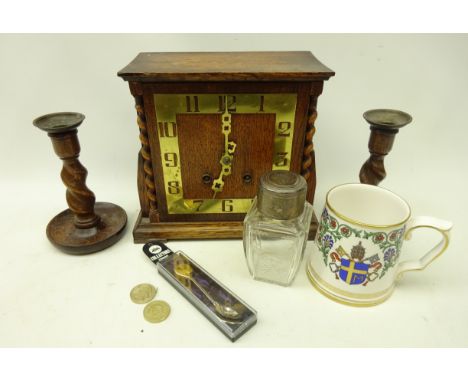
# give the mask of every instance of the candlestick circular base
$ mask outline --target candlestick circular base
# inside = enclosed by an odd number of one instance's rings
[[[69,209],[65,210],[53,218],[49,223],[46,230],[47,236],[51,243],[64,252],[77,255],[93,253],[109,247],[118,241],[123,234],[127,221],[127,216],[124,210],[120,207],[111,203],[99,202],[94,205],[94,211],[100,217],[100,221],[95,227],[84,229],[77,228],[74,224],[75,214]]]

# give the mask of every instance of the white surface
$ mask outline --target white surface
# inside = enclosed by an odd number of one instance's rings
[[[2,253],[0,257],[0,346],[226,346],[231,347],[272,346],[468,346],[468,268],[466,264],[466,200],[466,111],[468,107],[468,37],[453,35],[71,35],[26,35],[12,36],[0,35],[2,85],[0,91],[2,124],[0,145]],[[426,270],[405,275],[390,300],[375,308],[352,308],[330,301],[314,290],[302,270],[291,287],[285,288],[251,280],[244,259],[241,241],[194,241],[170,242],[171,248],[183,250],[258,310],[258,324],[233,345],[158,275],[155,268],[132,241],[131,233],[138,211],[136,183],[136,159],[139,146],[136,118],[128,86],[115,74],[141,51],[188,51],[192,50],[309,50],[338,74],[326,83],[318,104],[317,133],[315,137],[318,185],[315,207],[320,214],[326,190],[337,184],[357,181],[359,169],[367,157],[368,125],[361,116],[364,111],[374,108],[396,108],[410,113],[414,120],[398,134],[392,151],[386,160],[388,178],[381,184],[410,202],[414,215],[433,215],[454,222],[451,245],[446,253]],[[129,224],[126,234],[117,245],[97,254],[81,257],[62,254],[50,245],[45,236],[45,228],[49,220],[66,207],[63,188],[59,178],[61,164],[53,152],[49,138],[30,123],[36,116],[55,111],[79,111],[87,116],[79,131],[82,150],[80,159],[89,171],[88,184],[100,200],[119,204],[128,212]],[[140,282],[151,282],[159,287],[158,298],[168,301],[173,310],[168,320],[160,324],[148,324],[142,317],[142,308],[129,300],[130,289]],[[403,257],[416,257],[427,250],[438,238],[434,236],[416,233],[412,241],[405,245]]]

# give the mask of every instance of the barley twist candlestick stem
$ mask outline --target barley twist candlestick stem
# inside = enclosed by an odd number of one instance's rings
[[[383,109],[370,110],[364,113],[363,117],[370,125],[371,132],[368,147],[369,147],[370,157],[363,165],[359,175],[361,183],[377,185],[386,177],[386,173],[384,165],[384,157],[391,151],[395,137],[399,130],[401,128],[408,124],[412,121],[412,117],[408,114],[399,110]]]
[[[66,187],[66,198],[69,208],[53,218],[47,226],[47,235],[50,241],[62,251],[73,254],[86,254],[101,250],[117,242],[123,234],[127,219],[125,211],[120,207],[111,203],[95,202],[95,195],[86,185],[87,170],[79,161],[80,146],[77,134],[77,127],[84,121],[84,114],[63,112],[44,115],[34,120],[33,124],[42,130],[47,132],[52,141],[54,151],[63,162],[61,177]]]

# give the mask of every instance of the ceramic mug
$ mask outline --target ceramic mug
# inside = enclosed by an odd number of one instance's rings
[[[307,273],[313,285],[326,296],[342,303],[358,306],[369,306],[378,304],[384,301],[391,295],[398,275],[406,271],[423,269],[447,248],[449,241],[449,233],[453,223],[431,217],[419,217],[411,218],[411,209],[407,202],[389,190],[375,186],[364,184],[345,184],[333,188],[327,193],[325,206],[320,221],[315,241],[317,247],[307,265]],[[430,228],[439,232],[443,238],[436,246],[417,260],[407,261],[400,261],[400,254],[404,240],[409,239],[412,231],[418,228]]]

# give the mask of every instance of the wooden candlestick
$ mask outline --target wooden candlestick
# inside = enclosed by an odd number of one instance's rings
[[[370,124],[371,133],[368,145],[370,154],[369,159],[363,164],[359,175],[361,183],[377,185],[386,177],[386,172],[384,166],[384,157],[391,151],[395,137],[400,128],[408,124],[412,121],[412,117],[408,114],[399,110],[383,109],[368,110],[363,115],[364,119]]]
[[[95,203],[95,195],[86,185],[87,170],[79,161],[80,146],[77,134],[77,127],[83,122],[85,115],[78,113],[63,112],[44,115],[34,120],[33,124],[42,130],[47,132],[52,141],[54,151],[63,162],[61,177],[66,187],[66,198],[69,208],[56,216],[49,222],[46,232],[49,239],[54,245],[66,253],[77,254],[86,254],[98,251],[110,246],[119,240],[123,234],[127,219],[125,211],[120,207],[114,204],[101,202]]]

